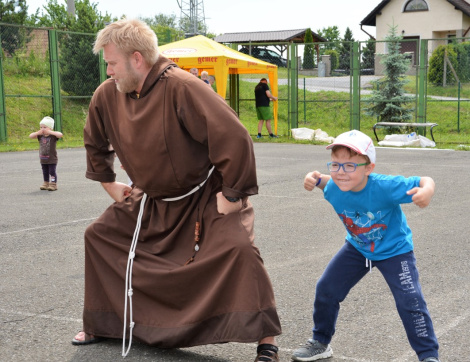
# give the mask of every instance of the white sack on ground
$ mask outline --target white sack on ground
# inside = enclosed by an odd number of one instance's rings
[[[314,130],[307,128],[293,128],[291,130],[293,138],[297,140],[313,140],[314,134]]]
[[[328,134],[320,129],[313,130],[308,128],[293,128],[295,129],[291,129],[292,135],[294,139],[299,140],[312,140],[324,142],[332,143],[334,139],[333,137],[328,136]]]
[[[435,142],[423,136],[419,135],[413,132],[409,134],[400,135],[394,134],[390,135],[386,135],[383,141],[378,142],[378,145],[383,146],[392,146],[401,147],[405,146],[420,147],[435,147]]]

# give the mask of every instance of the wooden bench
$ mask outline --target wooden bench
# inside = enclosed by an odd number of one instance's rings
[[[399,122],[378,122],[373,126],[373,130],[378,143],[379,139],[376,133],[376,127],[430,127],[430,131],[432,139],[435,142],[433,135],[433,127],[437,126],[439,124],[435,123],[429,123]]]

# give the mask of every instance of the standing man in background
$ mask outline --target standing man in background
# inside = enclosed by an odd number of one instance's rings
[[[279,98],[274,97],[270,91],[266,78],[262,78],[258,84],[255,88],[255,95],[256,105],[257,117],[259,121],[258,126],[258,132],[257,139],[262,138],[261,134],[264,120],[266,123],[266,127],[271,138],[277,138],[277,136],[272,133],[271,122],[273,115],[270,105],[270,100],[275,101]]]

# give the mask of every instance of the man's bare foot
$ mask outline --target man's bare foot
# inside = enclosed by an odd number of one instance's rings
[[[76,335],[72,341],[73,346],[74,345],[85,345],[99,342],[103,339],[100,337],[96,337],[92,335],[88,334],[83,331],[81,331]]]

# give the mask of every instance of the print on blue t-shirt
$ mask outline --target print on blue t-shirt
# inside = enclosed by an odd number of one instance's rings
[[[346,240],[350,243],[369,260],[381,260],[405,253],[413,250],[412,234],[402,210],[400,204],[412,202],[412,196],[406,194],[407,191],[419,185],[420,177],[389,176],[373,173],[369,176],[367,184],[364,189],[358,192],[349,191],[343,192],[330,180],[324,190],[324,198],[331,203],[347,231]]]

